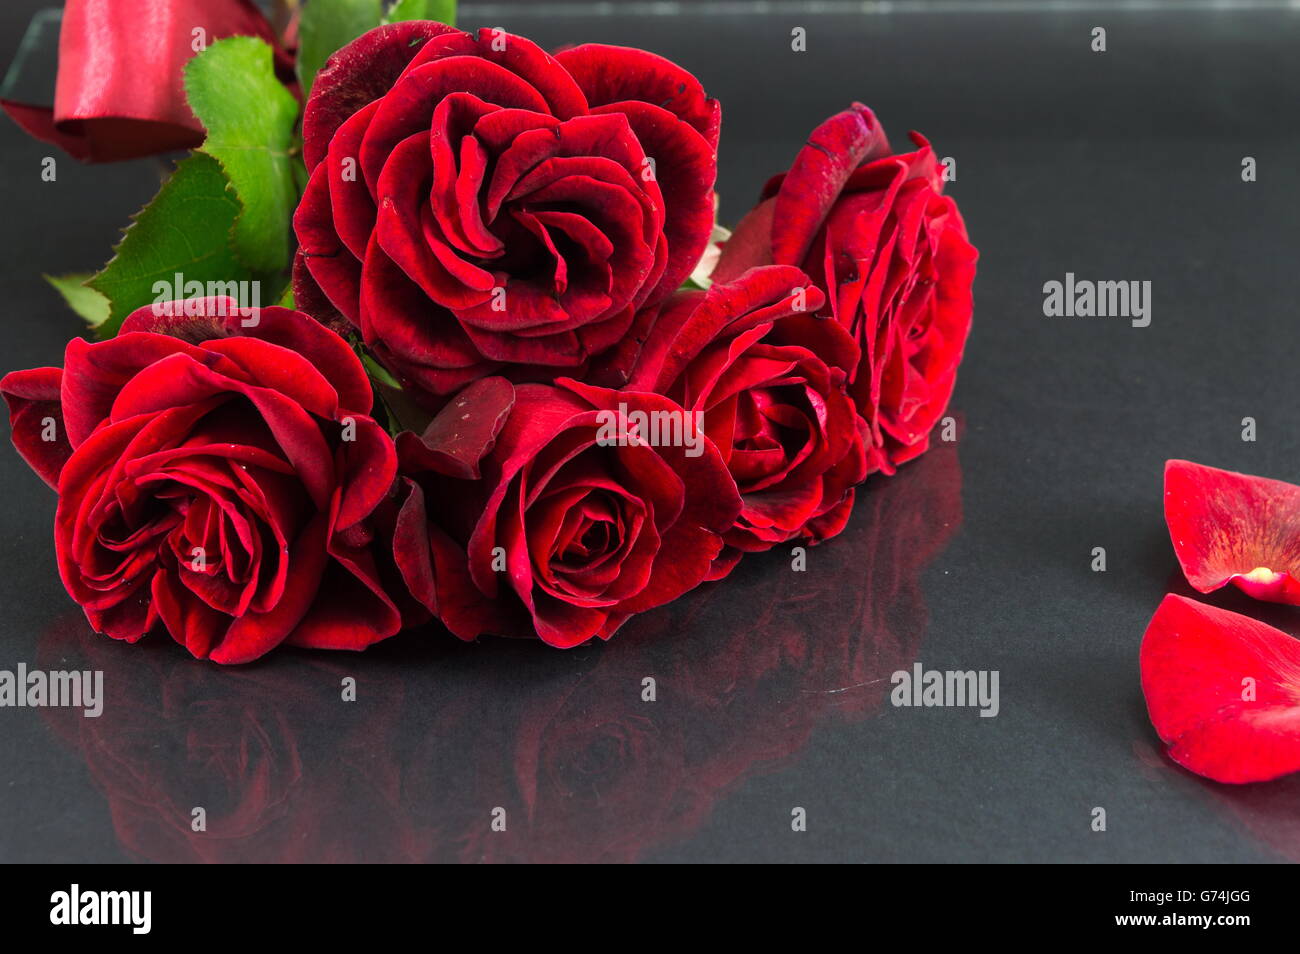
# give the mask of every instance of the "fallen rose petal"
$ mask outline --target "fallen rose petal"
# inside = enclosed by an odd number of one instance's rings
[[[1167,744],[1170,757],[1189,770],[1219,782],[1238,783],[1267,780],[1300,770],[1300,641],[1253,619],[1171,594],[1166,596],[1145,632],[1140,653],[1141,680],[1150,718],[1160,738]]]
[[[1231,583],[1256,599],[1300,605],[1300,486],[1204,466],[1181,459],[1166,462],[1164,492],[1165,516],[1177,558],[1189,582],[1198,592],[1207,593]]]

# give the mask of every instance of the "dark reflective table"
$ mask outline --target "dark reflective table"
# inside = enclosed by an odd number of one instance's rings
[[[960,435],[889,479],[868,482],[848,529],[794,573],[785,551],[748,559],[730,579],[629,623],[610,643],[567,652],[498,639],[467,646],[432,627],[395,638],[361,655],[285,651],[236,670],[197,663],[160,633],[133,647],[94,636],[58,582],[50,537],[54,498],[7,447],[0,455],[0,668],[102,669],[107,701],[97,720],[68,709],[0,709],[0,861],[861,860],[1279,861],[1300,859],[1300,777],[1241,789],[1205,783],[1166,760],[1147,722],[1136,669],[1140,634],[1165,591],[1184,592],[1160,516],[1162,461],[1171,456],[1288,479],[1300,477],[1300,417],[1294,397],[1296,337],[1298,13],[1287,9],[1074,9],[1061,13],[1004,5],[902,4],[883,14],[832,4],[817,15],[779,4],[702,14],[694,5],[607,5],[614,15],[585,14],[577,4],[465,5],[461,26],[501,26],[552,46],[584,40],[641,44],[688,66],[725,105],[720,170],[723,220],[736,221],[819,119],[858,99],[871,105],[896,139],[916,127],[958,165],[953,188],[981,253],[975,327],[954,400]],[[158,188],[156,164],[83,167],[61,159],[56,183],[39,181],[44,147],[0,125],[5,369],[55,363],[78,324],[39,275],[99,266],[122,223]],[[1096,279],[1152,281],[1152,323],[1043,317],[1043,284],[1069,273]],[[918,663],[929,669],[998,670],[1001,710],[991,719],[970,708],[894,708],[890,675]],[[14,0],[0,11],[6,63],[38,2]],[[1297,632],[1294,611],[1274,610],[1266,620]],[[793,27],[807,29],[807,53],[790,51]],[[1107,52],[1089,49],[1094,26],[1107,28]],[[1258,181],[1241,181],[1244,156],[1256,158]],[[1257,419],[1258,440],[1241,441],[1245,416]],[[1090,569],[1096,546],[1107,549],[1106,572]],[[191,831],[194,808],[205,809],[207,832]],[[1106,809],[1106,832],[1091,830],[1096,807]],[[793,810],[804,809],[808,830],[792,831]]]

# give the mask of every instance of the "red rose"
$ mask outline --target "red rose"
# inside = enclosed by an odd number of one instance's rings
[[[735,526],[726,535],[728,549],[717,570],[727,573],[744,552],[762,551],[797,537],[817,542],[841,532],[853,504],[853,486],[867,476],[861,421],[846,391],[846,374],[858,365],[859,349],[843,326],[831,319],[815,317],[825,298],[801,270],[784,265],[753,269],[729,284],[714,284],[708,292],[680,291],[656,314],[628,385],[629,390],[661,392],[701,418],[707,435],[719,449],[741,493],[742,509]]]
[[[411,478],[396,536],[396,558],[412,591],[455,635],[468,640],[484,633],[536,637],[564,649],[598,636],[606,640],[632,615],[673,600],[708,578],[741,505],[721,454],[701,432],[677,431],[688,440],[663,440],[666,429],[690,427],[685,411],[663,396],[608,390],[561,378],[559,385],[511,385],[499,377],[472,384],[437,416],[421,438],[407,431],[397,438],[402,473]]]
[[[60,493],[54,535],[62,581],[96,630],[134,643],[159,621],[195,656],[229,664],[256,659],[282,642],[309,647],[360,649],[399,630],[400,618],[372,551],[372,517],[393,486],[397,458],[390,438],[369,415],[373,395],[361,364],[343,340],[305,315],[282,308],[263,308],[254,320],[229,299],[206,299],[140,309],[127,318],[117,338],[94,344],[74,338],[66,349],[65,367],[15,372],[1,380],[18,449]]]
[[[714,279],[726,282],[753,266],[771,263],[802,266],[827,295],[829,312],[850,331],[861,348],[861,362],[850,380],[850,391],[871,432],[870,469],[887,472],[927,450],[930,434],[951,396],[972,317],[972,286],[977,258],[954,200],[942,195],[942,172],[926,139],[913,132],[914,152],[892,155],[883,130],[870,110],[858,104],[832,117],[815,130],[788,173],[769,181],[760,204],[744,219],[724,249]]]
[[[311,176],[294,221],[301,248],[294,275],[298,304],[325,321],[340,313],[388,367],[416,388],[440,397],[509,365],[514,378],[574,371],[625,336],[637,307],[670,294],[695,266],[711,232],[719,109],[690,74],[666,60],[640,50],[588,45],[550,56],[525,38],[485,28],[476,37],[437,23],[415,21],[379,27],[336,53],[318,77],[304,114],[304,154]]]

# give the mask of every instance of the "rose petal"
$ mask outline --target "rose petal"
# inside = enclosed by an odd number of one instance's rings
[[[1165,516],[1176,555],[1188,581],[1198,592],[1207,593],[1231,583],[1256,599],[1300,605],[1300,486],[1209,467],[1182,460],[1171,460],[1166,463],[1164,490]]]
[[[1231,783],[1262,781],[1300,770],[1300,641],[1253,619],[1170,594],[1164,599],[1144,634],[1140,657],[1142,685],[1152,723],[1175,761],[1192,771],[1217,781]]]
[[[673,122],[667,111],[649,103],[625,103],[603,107],[592,112],[617,111],[625,115],[647,156],[654,160],[656,180],[661,188],[665,204],[664,234],[668,241],[669,260],[656,292],[650,295],[650,302],[664,297],[679,287],[695,268],[708,243],[714,223],[714,181],[716,177],[716,153],[703,136],[684,123]]]
[[[426,42],[441,35],[460,32],[451,27],[431,21],[404,21],[378,27],[369,31],[331,55],[315,80],[303,116],[304,158],[310,172],[325,158],[335,132],[350,116],[388,91]]]
[[[47,484],[57,490],[60,473],[72,452],[63,417],[60,395],[63,372],[58,368],[40,368],[9,373],[0,380],[0,391],[9,407],[12,442],[22,457]]]
[[[781,226],[772,236],[773,260],[779,264],[800,265],[816,233],[854,169],[865,161],[888,153],[889,147],[883,129],[870,109],[855,102],[851,108],[828,119],[815,129],[797,156],[777,195],[774,216]]]
[[[222,664],[238,664],[258,658],[285,641],[301,622],[318,596],[327,559],[325,541],[329,523],[324,514],[318,514],[302,532],[292,546],[288,559],[291,570],[288,574],[285,592],[275,606],[266,613],[250,613],[232,621],[229,628],[207,655],[209,659]]]
[[[544,98],[546,110],[558,118],[567,119],[586,112],[587,102],[574,80],[556,59],[526,38],[498,29],[481,27],[476,36],[461,32],[441,37],[420,51],[407,69],[408,74],[428,63],[449,57],[477,57],[502,66],[523,79]]]
[[[394,444],[382,427],[370,417],[349,415],[340,421],[344,428],[352,428],[351,438],[340,442],[338,471],[341,479],[341,495],[333,528],[335,532],[348,529],[370,516],[389,492],[396,477],[397,459]]]
[[[114,402],[124,386],[141,370],[157,361],[176,353],[196,353],[198,349],[176,338],[127,332],[107,341],[92,344],[80,338],[71,339],[65,350],[65,367],[62,379],[62,398],[69,439],[73,447],[80,446],[99,425],[110,417]]]
[[[682,67],[663,57],[640,49],[592,43],[557,52],[556,58],[575,79],[593,109],[630,101],[650,103],[670,112],[700,133],[713,150],[717,149],[720,120],[720,107],[717,101],[707,97],[698,79]]]
[[[509,381],[500,377],[487,377],[468,385],[432,420],[421,437],[406,431],[398,436],[398,446],[404,474],[427,470],[467,480],[478,480],[480,476],[480,460],[491,451],[514,403],[515,390]]]
[[[129,377],[152,362],[184,348],[167,341],[168,337],[192,344],[203,343],[207,350],[226,355],[249,371],[249,379],[268,384],[263,368],[272,370],[271,378],[290,380],[293,367],[312,382],[303,384],[313,388],[321,375],[335,391],[338,403],[349,410],[368,414],[374,399],[366,373],[355,353],[341,337],[306,314],[277,306],[259,307],[255,312],[228,298],[207,298],[143,306],[126,317],[117,338],[104,342],[70,346],[68,356],[72,405],[76,407],[76,430],[79,436],[95,414],[101,412],[105,394],[114,393]],[[258,350],[256,345],[222,343],[230,339],[246,338],[271,344],[288,352],[282,361],[240,361],[241,350]],[[156,340],[132,337],[125,346],[112,343],[136,334],[154,336]]]
[[[737,279],[752,268],[772,265],[772,248],[773,217],[775,213],[776,198],[765,200],[744,216],[728,240],[721,245],[721,256],[711,276],[713,283],[727,283]]]
[[[409,478],[400,477],[397,490],[399,504],[391,532],[394,562],[410,595],[432,614],[438,613],[434,567],[429,539],[428,518],[424,494],[419,484]]]
[[[321,163],[310,176],[293,217],[293,226],[300,246],[297,254],[316,287],[352,325],[359,325],[361,258],[350,249],[340,234],[341,229],[353,242],[363,235],[369,236],[374,227],[376,213],[365,185],[348,187],[364,192],[363,201],[342,200],[336,214],[332,192],[331,163]],[[295,273],[295,296],[302,295],[306,306],[317,296],[310,287],[300,288],[301,278]]]

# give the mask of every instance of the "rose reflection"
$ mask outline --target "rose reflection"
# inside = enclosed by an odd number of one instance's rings
[[[789,550],[748,557],[727,580],[632,621],[608,644],[562,653],[531,643],[493,639],[468,647],[429,629],[397,638],[358,657],[295,652],[248,667],[217,669],[192,662],[160,639],[129,646],[91,637],[72,619],[41,639],[42,667],[103,669],[106,707],[98,720],[71,710],[42,710],[62,738],[79,751],[109,804],[117,836],[129,854],[150,861],[629,861],[690,835],[708,818],[719,798],[748,777],[772,770],[797,755],[822,719],[862,720],[887,698],[890,673],[916,661],[927,620],[919,576],[951,539],[961,522],[960,471],[955,447],[941,445],[891,479],[869,482],[843,535],[807,553],[807,571],[791,572]],[[357,680],[356,702],[340,699],[345,677]],[[192,831],[194,807],[207,811],[207,831]],[[491,830],[492,810],[505,809],[506,831]],[[654,679],[655,702],[642,701],[646,679]]]

